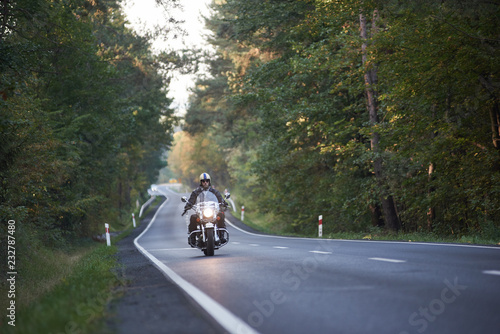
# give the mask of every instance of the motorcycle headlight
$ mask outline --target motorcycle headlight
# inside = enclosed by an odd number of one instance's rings
[[[205,209],[204,209],[203,213],[204,217],[209,218],[213,217],[214,213],[214,210],[211,208],[207,208]]]

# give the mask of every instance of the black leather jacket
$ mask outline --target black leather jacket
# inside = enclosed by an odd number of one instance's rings
[[[196,204],[196,200],[199,194],[206,190],[202,187],[200,186],[194,190],[191,194],[189,199],[185,206],[185,210],[187,210],[192,207],[192,205]],[[227,207],[228,205],[227,203],[222,196],[219,191],[211,187],[210,185],[207,190],[211,192],[216,196],[218,201],[221,206]]]

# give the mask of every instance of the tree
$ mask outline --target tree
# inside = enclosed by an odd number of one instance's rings
[[[161,155],[170,143],[170,129],[175,119],[169,106],[171,101],[166,97],[168,82],[161,72],[170,66],[165,55],[153,56],[147,38],[139,37],[126,27],[118,2],[114,0],[94,2],[83,1],[59,2],[22,0],[14,2],[2,1],[0,68],[2,72],[0,83],[1,99],[1,127],[2,157],[0,161],[0,179],[2,186],[0,212],[5,219],[22,219],[24,227],[35,230],[47,243],[63,241],[65,236],[80,236],[95,233],[104,215],[119,220],[120,209],[128,210],[134,196],[139,197],[151,182],[155,181],[158,171],[163,165]]]
[[[372,68],[368,68],[367,49],[368,38],[365,15],[361,12],[360,17],[360,28],[362,41],[362,63],[366,68],[364,76],[364,80],[366,87],[367,108],[369,113],[370,124],[374,128],[371,140],[371,149],[375,155],[373,165],[374,173],[381,191],[381,199],[384,215],[387,225],[391,230],[396,231],[400,230],[400,222],[395,209],[395,204],[392,195],[387,193],[388,190],[384,180],[383,162],[381,157],[379,144],[380,140],[380,134],[376,128],[379,122],[378,109],[377,93],[375,89],[378,80],[377,75],[376,65],[372,64]],[[377,33],[377,29],[378,9],[373,10],[373,18],[371,22],[371,32],[372,36]]]
[[[201,81],[186,117],[186,129],[210,128],[217,144],[227,152],[227,162],[232,180],[248,180],[243,189],[259,195],[254,197],[262,211],[276,211],[292,231],[312,231],[315,224],[314,212],[322,210],[336,219],[335,230],[364,230],[371,224],[379,226],[382,213],[388,229],[412,231],[426,229],[443,234],[482,233],[486,235],[498,235],[498,201],[494,195],[498,192],[499,158],[497,147],[498,130],[498,39],[494,28],[498,25],[499,5],[485,1],[423,1],[407,3],[396,1],[268,1],[250,2],[231,0],[215,5],[216,14],[208,23],[216,35],[212,43],[219,48],[212,76]],[[228,131],[230,141],[221,134]],[[374,13],[367,18],[359,13]]]

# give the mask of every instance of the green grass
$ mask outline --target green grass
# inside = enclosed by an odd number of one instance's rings
[[[265,214],[252,212],[248,212],[246,209],[244,219],[244,224],[258,231],[265,233],[283,236],[310,237],[314,236],[287,232],[285,231],[286,223],[281,221],[272,214],[273,213]],[[233,213],[234,216],[239,219],[241,218],[240,214]]]
[[[272,226],[271,227],[269,223],[266,223],[272,220],[270,219],[266,219],[266,216],[262,214],[245,212],[244,220],[244,224],[254,229],[262,232],[271,234],[274,233]],[[239,219],[241,219],[241,213],[236,212],[232,212],[233,216]]]
[[[116,243],[132,232],[132,221],[128,219],[116,227],[129,228],[119,235],[111,238],[112,246],[108,247],[105,243],[97,243],[89,239],[80,239],[64,245],[59,248],[50,248],[42,246],[35,234],[31,234],[25,231],[16,238],[19,242],[16,246],[17,263],[16,290],[15,302],[16,306],[16,312],[15,327],[8,324],[7,311],[5,311],[0,322],[0,333],[52,333],[56,334],[65,333],[106,333],[104,320],[108,315],[106,309],[108,302],[116,296],[114,287],[123,284],[115,273],[119,269],[115,257],[117,250]],[[10,300],[3,297],[0,301],[2,309],[6,310],[7,304]],[[6,284],[1,284],[0,291],[1,296],[7,296]],[[136,218],[138,225],[140,219]]]
[[[365,232],[340,232],[336,233],[323,231],[323,239],[367,240],[390,241],[423,242],[448,243],[476,244],[487,245],[500,245],[500,240],[482,237],[478,235],[463,236],[440,236],[433,233],[423,232],[418,232],[408,233],[402,232],[396,233],[388,232],[383,229],[377,228],[373,228]],[[308,234],[290,233],[284,232],[286,226],[271,214],[267,215],[258,213],[245,212],[245,216],[244,223],[258,231],[271,234],[301,237],[317,238],[319,234]],[[234,213],[235,217],[240,218],[238,214]]]
[[[93,244],[78,249],[69,254],[53,253],[50,262],[44,262],[45,269],[38,266],[30,271],[36,275],[33,279],[24,282],[17,287],[19,295],[30,295],[29,299],[17,305],[15,328],[5,323],[1,329],[1,333],[91,333],[98,332],[103,333],[103,320],[106,313],[106,306],[113,296],[113,287],[121,283],[112,271],[117,265],[114,255],[117,250],[115,246],[107,247],[106,244]],[[39,284],[32,285],[37,280]]]
[[[135,208],[133,212],[122,212],[119,214],[120,218],[115,221],[110,221],[110,232],[119,232],[131,230],[133,229],[133,222],[132,213],[134,213],[137,227],[140,223],[140,219],[139,215],[140,211],[140,206],[139,208]],[[154,201],[150,204],[146,210],[144,210],[142,217],[144,217],[156,206],[160,204],[164,201],[164,197],[160,196],[157,196]],[[104,224],[102,224],[102,233],[106,232],[104,229]]]
[[[475,235],[469,236],[440,236],[433,233],[422,232],[404,233],[406,232],[392,233],[375,229],[370,232],[362,233],[331,233],[325,236],[325,238],[340,239],[355,239],[374,240],[385,241],[383,240],[394,241],[421,242],[448,243],[476,244],[487,245],[500,245],[500,240],[490,239]]]

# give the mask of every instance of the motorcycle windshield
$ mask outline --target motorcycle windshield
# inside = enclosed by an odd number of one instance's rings
[[[216,204],[217,209],[218,207],[218,201],[216,195],[209,191],[202,191],[198,196],[196,200],[196,203],[199,204],[205,202],[215,202]]]

